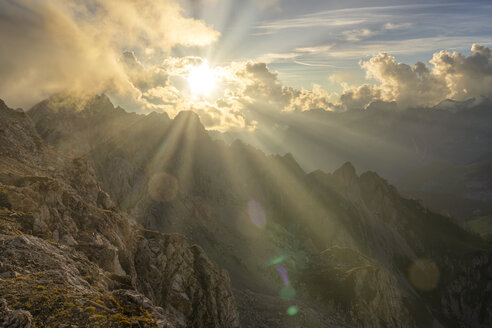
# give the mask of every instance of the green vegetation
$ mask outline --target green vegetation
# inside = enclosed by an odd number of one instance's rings
[[[82,293],[62,283],[45,283],[53,280],[49,272],[38,272],[40,273],[29,274],[10,279],[0,279],[0,296],[5,298],[12,309],[21,309],[29,311],[34,317],[34,327],[56,327],[62,324],[76,324],[81,326],[94,327],[157,327],[149,313],[136,304],[121,304],[114,296],[103,293]]]

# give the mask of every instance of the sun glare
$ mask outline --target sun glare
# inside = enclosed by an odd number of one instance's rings
[[[202,65],[192,68],[188,76],[187,80],[191,91],[193,95],[197,95],[206,96],[210,95],[214,89],[216,85],[216,77],[213,70],[212,70],[205,61]]]

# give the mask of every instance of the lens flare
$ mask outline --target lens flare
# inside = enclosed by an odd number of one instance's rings
[[[155,201],[165,202],[169,202],[173,200],[176,196],[178,191],[178,183],[177,179],[173,176],[167,173],[159,173],[154,175],[153,175],[148,184],[148,188],[149,194]]]
[[[289,300],[293,299],[296,295],[296,291],[295,290],[292,286],[288,285],[282,287],[279,294],[280,298],[284,300]]]
[[[287,257],[286,255],[282,255],[280,256],[274,257],[274,258],[270,260],[268,264],[271,265],[276,265],[281,263],[287,259]]]
[[[283,281],[284,285],[289,285],[289,280],[286,268],[283,266],[278,266],[277,269],[277,271],[281,277]]]
[[[298,307],[294,305],[295,306],[291,306],[287,309],[286,313],[290,316],[293,316],[297,314],[299,311]]]
[[[253,199],[252,199],[248,201],[247,208],[248,215],[250,219],[255,225],[259,227],[263,227],[266,223],[266,217],[265,212],[261,204],[257,201]]]
[[[413,262],[409,270],[409,279],[414,286],[418,289],[424,291],[428,291],[434,289],[437,285],[439,278],[439,270],[436,264],[432,260],[428,259],[419,259]]]

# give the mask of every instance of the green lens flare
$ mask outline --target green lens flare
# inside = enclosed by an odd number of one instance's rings
[[[274,265],[282,263],[283,261],[287,259],[287,256],[283,255],[277,257],[272,259],[269,264]]]
[[[296,294],[296,292],[294,288],[292,286],[288,285],[287,286],[283,286],[281,290],[280,291],[280,298],[286,300],[290,300],[294,298]]]
[[[293,316],[297,314],[299,311],[298,307],[296,306],[291,306],[287,309],[286,313],[290,316]]]

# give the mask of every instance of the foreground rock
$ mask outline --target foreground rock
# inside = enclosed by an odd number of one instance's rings
[[[44,145],[26,114],[10,109],[1,101],[0,108],[0,292],[3,325],[7,327],[27,327],[32,326],[61,327],[75,325],[82,327],[239,327],[239,320],[228,274],[212,263],[198,246],[190,244],[185,237],[144,230],[127,215],[118,211],[110,198],[100,187],[90,163],[85,158],[69,158]]]

